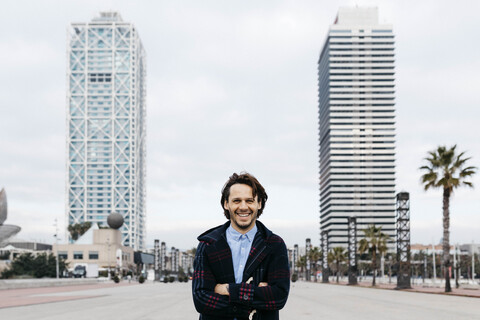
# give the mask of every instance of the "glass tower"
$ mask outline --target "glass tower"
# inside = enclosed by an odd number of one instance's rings
[[[384,233],[395,239],[395,106],[394,37],[391,25],[378,24],[378,8],[340,8],[336,20],[330,28],[318,62],[319,116],[319,135],[320,213],[320,231],[328,231],[328,239],[330,247],[347,245],[348,217],[356,217],[358,231],[370,225],[381,226]]]
[[[121,229],[123,245],[132,247],[136,250],[145,249],[146,228],[145,223],[146,210],[145,203],[145,124],[146,108],[145,99],[146,63],[145,53],[136,28],[132,23],[124,22],[117,12],[101,12],[100,16],[87,23],[72,23],[68,30],[67,61],[67,183],[66,190],[67,202],[66,213],[67,225],[89,221],[105,227],[109,213],[118,212],[123,216],[125,222]]]

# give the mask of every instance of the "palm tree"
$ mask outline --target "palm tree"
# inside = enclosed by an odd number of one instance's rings
[[[306,264],[307,260],[305,255],[299,257],[296,263],[296,267],[299,268],[300,268],[300,274],[303,274],[305,267],[306,269]]]
[[[449,210],[450,197],[456,187],[465,186],[473,187],[472,183],[466,180],[474,175],[477,168],[472,166],[466,167],[466,162],[471,159],[464,157],[465,152],[455,154],[456,144],[454,146],[448,149],[444,146],[440,146],[435,150],[428,152],[429,156],[424,159],[428,164],[419,168],[425,172],[421,177],[421,181],[424,186],[425,191],[431,188],[443,188],[443,194],[443,261],[445,272],[445,292],[451,292],[450,278],[448,270],[451,264],[450,261],[449,227],[450,223]]]
[[[91,228],[91,222],[87,221],[88,222],[83,222],[75,224],[72,224],[67,227],[67,229],[69,232],[71,236],[72,240],[76,241],[80,237],[87,231]]]
[[[364,230],[365,238],[361,239],[359,243],[359,252],[362,253],[369,251],[372,255],[372,263],[373,277],[372,286],[375,286],[376,279],[377,265],[377,253],[381,255],[387,251],[387,242],[389,237],[381,231],[381,227],[376,227],[375,225],[371,225]]]
[[[321,259],[322,255],[322,253],[318,247],[314,247],[310,250],[309,251],[309,258],[311,265],[312,263],[312,268],[314,272],[314,281],[317,282],[317,281],[318,261]]]
[[[339,283],[340,264],[345,261],[346,261],[346,257],[345,248],[341,247],[335,247],[329,252],[328,253],[328,263],[333,263],[335,264],[336,276],[336,282]]]

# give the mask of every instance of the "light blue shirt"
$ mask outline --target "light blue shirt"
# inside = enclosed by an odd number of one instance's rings
[[[235,281],[237,284],[242,282],[243,274],[248,257],[251,249],[252,243],[256,234],[258,229],[256,225],[248,232],[246,234],[242,234],[237,231],[230,225],[226,231],[226,238],[232,253],[232,257],[235,277]]]

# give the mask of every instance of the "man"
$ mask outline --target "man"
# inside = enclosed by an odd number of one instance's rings
[[[194,264],[194,272],[192,284],[193,298],[196,310],[200,313],[200,320],[219,319],[255,319],[259,320],[274,319],[279,319],[279,311],[286,303],[290,285],[289,274],[288,255],[286,247],[282,239],[269,230],[257,219],[262,214],[268,197],[263,187],[254,176],[247,173],[238,174],[234,173],[223,187],[221,201],[225,216],[229,221],[222,225],[209,230],[198,237],[199,243],[196,253]]]

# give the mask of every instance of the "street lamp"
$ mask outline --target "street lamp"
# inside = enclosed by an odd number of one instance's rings
[[[55,235],[54,233],[56,248],[56,253],[55,257],[56,263],[56,278],[59,279],[59,263],[58,246],[58,225],[56,217],[55,220]]]
[[[106,241],[107,247],[107,256],[108,272],[108,279],[111,279],[110,266],[110,240],[108,236],[107,239],[107,243]]]

